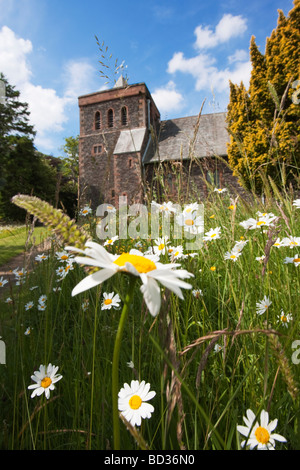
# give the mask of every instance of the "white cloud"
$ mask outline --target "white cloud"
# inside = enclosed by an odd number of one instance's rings
[[[0,71],[3,72],[10,82],[16,86],[17,86],[29,80],[32,74],[27,59],[27,55],[32,52],[32,45],[31,41],[18,38],[10,28],[3,26],[0,32]]]
[[[248,57],[249,59],[249,54],[247,51],[239,49],[234,52],[234,54],[230,55],[228,58],[228,62],[231,64],[237,62],[242,62],[247,61]]]
[[[246,21],[243,17],[239,16],[234,16],[230,14],[224,14],[222,18],[217,25],[215,29],[215,32],[207,26],[204,27],[200,25],[195,29],[196,40],[195,44],[195,48],[200,49],[206,49],[215,47],[220,44],[226,42],[232,38],[240,36],[241,34],[245,32],[247,28]]]
[[[183,97],[176,89],[174,81],[169,81],[165,87],[158,88],[153,91],[152,96],[158,108],[162,112],[170,112],[176,110],[180,108],[183,102]]]
[[[30,118],[35,125],[39,133],[44,133],[48,131],[61,131],[63,128],[63,123],[67,121],[67,117],[65,113],[65,99],[58,96],[55,90],[50,88],[49,89],[34,85],[28,82],[22,86],[22,99],[29,104]]]
[[[195,87],[196,91],[211,90],[215,92],[223,93],[229,90],[229,79],[235,83],[243,81],[246,87],[249,83],[251,68],[251,64],[245,51],[239,49],[233,54],[228,57],[228,62],[232,67],[222,68],[218,66],[217,53],[213,54],[204,49],[210,49],[233,38],[241,35],[246,29],[246,20],[239,16],[233,16],[227,13],[220,21],[217,25],[214,31],[208,27],[199,26],[195,29],[196,41],[194,45],[195,49],[200,52],[192,58],[186,58],[182,52],[175,52],[168,64],[167,71],[171,74],[178,72],[189,74],[195,79]]]
[[[88,61],[84,59],[74,60],[67,63],[64,68],[61,79],[64,89],[63,93],[60,97],[54,88],[45,88],[39,85],[33,84],[33,75],[29,59],[31,53],[33,53],[33,46],[30,40],[18,38],[14,32],[5,25],[0,30],[0,70],[8,80],[21,94],[21,100],[27,103],[30,113],[29,118],[37,133],[35,140],[35,144],[41,146],[44,152],[53,150],[53,139],[50,134],[60,132],[64,129],[64,125],[68,120],[68,108],[72,105],[77,105],[77,99],[79,95],[89,92],[94,79],[95,71]]]
[[[94,67],[85,59],[80,59],[78,60],[73,60],[69,62],[65,65],[65,69],[64,73],[66,85],[66,89],[64,95],[67,102],[72,103],[77,102],[78,96],[82,95],[91,91],[91,81],[95,73]]]

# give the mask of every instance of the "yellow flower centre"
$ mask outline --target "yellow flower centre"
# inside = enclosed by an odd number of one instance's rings
[[[215,237],[216,235],[214,232],[212,235],[211,233],[211,238]]]
[[[179,251],[175,251],[177,252],[173,255],[175,256],[178,256],[179,255]]]
[[[68,259],[68,255],[62,255],[61,258],[61,260],[67,260]]]
[[[235,259],[236,257],[236,255],[231,255],[230,257],[231,259]]]
[[[211,271],[215,271],[216,269],[215,265],[214,267],[213,265],[210,269]]]
[[[49,377],[44,377],[41,381],[41,385],[43,388],[47,388],[51,385],[52,381]]]
[[[265,221],[258,221],[257,224],[258,226],[262,225],[266,223]]]
[[[156,266],[154,262],[142,256],[125,253],[122,253],[113,263],[121,267],[124,267],[126,262],[132,264],[139,273],[147,273],[151,271],[156,269]]]
[[[106,242],[109,244],[113,243],[112,242],[112,239],[110,239]]]
[[[162,242],[158,247],[158,248],[160,251],[164,249],[165,246]]]
[[[112,299],[105,299],[104,302],[105,305],[110,305],[112,303]]]
[[[300,258],[294,258],[294,260],[292,261],[300,263]]]
[[[188,213],[190,213],[192,209],[191,208],[187,208],[186,211]]]
[[[287,322],[287,318],[286,315],[282,315],[281,318],[282,322]]]
[[[194,225],[194,221],[191,219],[186,219],[185,221],[185,225],[191,226]]]
[[[135,410],[139,409],[142,403],[142,399],[138,395],[134,395],[130,398],[129,403],[130,408]]]
[[[263,427],[259,426],[256,430],[255,432],[255,436],[258,442],[262,444],[267,444],[269,441],[270,435],[267,429]]]

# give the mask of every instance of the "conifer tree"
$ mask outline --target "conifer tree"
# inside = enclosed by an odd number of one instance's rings
[[[296,180],[296,172],[300,165],[300,150],[299,146],[300,134],[299,128],[300,122],[300,104],[293,99],[300,84],[300,36],[300,0],[294,0],[294,6],[287,17],[279,9],[277,26],[266,41],[265,54],[261,53],[255,42],[255,38],[251,37],[250,50],[250,56],[252,67],[249,89],[246,91],[242,83],[240,86],[230,83],[230,99],[228,107],[227,119],[228,129],[231,137],[228,149],[229,164],[244,186],[257,192],[262,191],[264,178],[269,177],[278,184],[282,184],[282,167],[285,166],[285,178],[284,183]]]

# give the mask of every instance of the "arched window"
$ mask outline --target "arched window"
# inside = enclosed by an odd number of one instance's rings
[[[99,130],[101,127],[101,115],[99,111],[98,110],[95,114],[95,121],[94,126],[95,124],[95,130]]]
[[[124,127],[125,126],[128,124],[128,117],[127,106],[126,108],[125,106],[121,108],[121,123]]]
[[[114,113],[112,109],[109,109],[107,115],[107,121],[108,127],[113,127],[114,125]]]

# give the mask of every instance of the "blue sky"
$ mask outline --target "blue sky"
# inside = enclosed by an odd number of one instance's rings
[[[108,53],[112,55],[112,70],[116,59],[120,65],[124,60],[129,83],[145,82],[153,97],[164,119],[198,114],[204,100],[204,113],[225,111],[229,97],[228,80],[238,83],[243,80],[247,87],[250,75],[249,49],[250,39],[253,34],[260,49],[264,53],[266,39],[276,26],[279,8],[287,15],[293,7],[293,0],[210,0],[147,0],[109,1],[97,0],[0,0],[0,70],[21,93],[21,99],[29,104],[31,119],[37,132],[35,144],[39,151],[56,156],[62,156],[61,148],[66,137],[79,135],[78,96],[108,87],[100,74],[100,53],[95,39],[95,35],[108,46]]]

